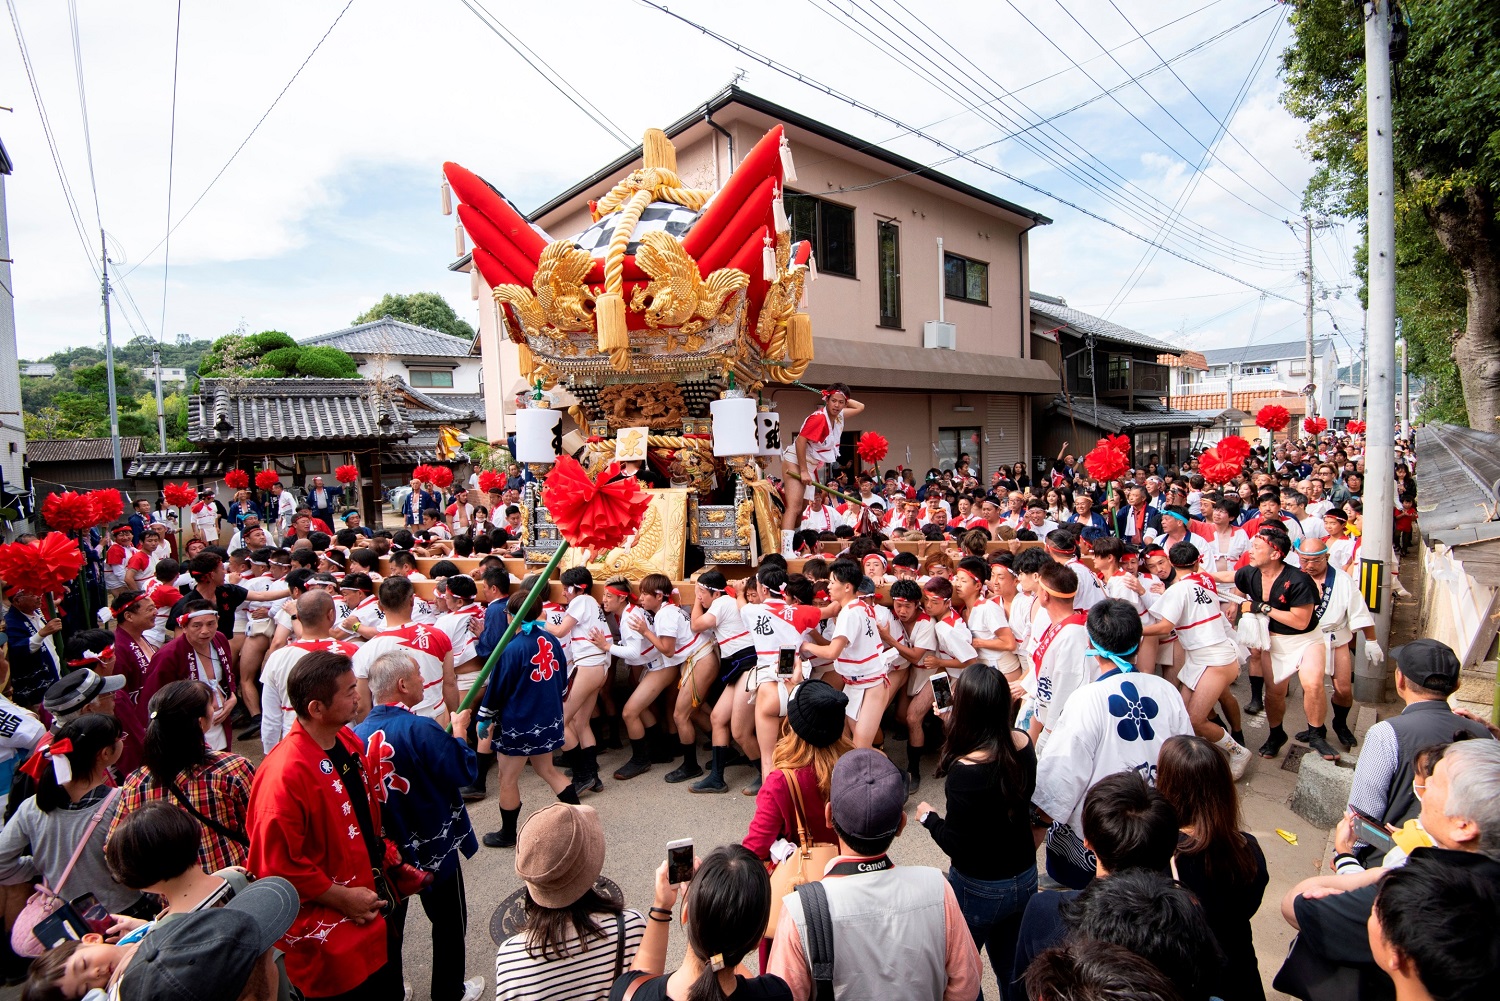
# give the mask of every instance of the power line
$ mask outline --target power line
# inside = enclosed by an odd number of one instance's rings
[[[102,216],[100,210],[91,141],[91,134],[85,92],[85,86],[76,0],[68,0],[68,6],[74,67],[81,116],[89,177],[96,217],[96,225],[102,229]]]
[[[947,151],[961,156],[968,161],[1150,245],[1153,241],[1108,218],[1022,178],[971,156],[963,156],[963,151],[857,99],[836,90],[778,61],[765,56],[715,31],[671,10],[655,0],[636,0],[694,28],[707,36],[808,87],[919,136]],[[1162,247],[1167,253],[1247,287],[1290,302],[1295,300],[1264,288],[1205,262],[1197,260],[1172,248]]]
[[[602,111],[574,88],[559,74],[477,0],[459,0],[493,33],[498,37],[532,69],[587,117],[614,139],[628,147],[635,145],[634,140]]]
[[[175,157],[175,128],[180,48],[181,0],[177,1],[174,34],[174,54],[169,139],[169,158],[165,215],[167,231],[164,241],[164,252],[161,321],[158,334],[158,343],[165,337],[170,259],[171,211]]]
[[[131,273],[153,256],[196,208],[238,156],[288,91],[353,4],[354,0],[348,0],[337,16],[249,132],[225,163],[175,224],[170,225],[164,238],[118,278]],[[13,4],[14,0],[6,0]]]

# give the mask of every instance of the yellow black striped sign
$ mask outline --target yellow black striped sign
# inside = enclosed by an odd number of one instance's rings
[[[1381,610],[1382,595],[1384,590],[1385,562],[1362,558],[1360,569],[1360,590],[1366,604],[1372,614],[1379,614]]]

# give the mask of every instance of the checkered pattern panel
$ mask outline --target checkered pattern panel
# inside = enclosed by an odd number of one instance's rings
[[[653,202],[643,212],[633,232],[626,253],[632,255],[637,252],[639,239],[645,234],[654,230],[661,230],[679,239],[689,230],[698,217],[698,213],[677,204],[664,202]],[[580,234],[573,240],[576,245],[598,259],[605,257],[614,233],[620,213],[614,212],[602,218]]]

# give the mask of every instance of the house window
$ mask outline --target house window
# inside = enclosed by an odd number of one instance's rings
[[[978,427],[939,428],[937,443],[937,453],[935,465],[941,470],[950,470],[956,467],[960,455],[967,454],[971,457],[971,465],[978,465],[974,460],[980,453],[981,432]]]
[[[879,272],[879,325],[885,327],[901,327],[901,297],[899,239],[899,228],[894,222],[882,221],[877,224],[877,260]]]
[[[1123,355],[1109,354],[1108,361],[1106,386],[1107,390],[1127,390],[1130,386],[1130,371],[1131,357]]]
[[[1269,364],[1242,364],[1240,368],[1239,374],[1247,376],[1266,375],[1272,375],[1276,373],[1276,367],[1274,363]]]
[[[812,244],[819,272],[855,278],[854,215],[852,208],[806,194],[786,192],[784,198],[794,241],[807,240]]]
[[[1305,360],[1291,361],[1289,373],[1294,376],[1306,376],[1307,370]]]
[[[988,304],[988,264],[951,254],[944,253],[944,281],[946,297],[984,305]]]
[[[410,384],[415,388],[453,388],[453,372],[449,370],[422,370],[412,369],[410,373]]]

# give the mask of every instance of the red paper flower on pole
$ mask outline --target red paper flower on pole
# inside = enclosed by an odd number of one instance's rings
[[[256,486],[260,489],[265,490],[271,489],[276,483],[280,482],[280,475],[276,470],[267,468],[257,471],[254,478]]]
[[[91,527],[101,520],[97,511],[95,502],[89,494],[66,491],[48,495],[43,503],[43,516],[48,525],[54,529],[65,532],[77,532]]]
[[[1273,433],[1285,429],[1290,421],[1290,414],[1287,408],[1275,404],[1263,406],[1256,415],[1256,425]]]
[[[617,463],[611,463],[596,481],[590,479],[583,467],[568,455],[559,456],[543,487],[542,500],[565,540],[572,546],[600,551],[618,547],[639,528],[651,498],[634,478],[621,477]]]
[[[27,589],[42,593],[63,594],[67,583],[76,579],[84,563],[84,556],[77,541],[60,532],[48,532],[37,544],[11,543],[0,546],[0,577],[9,587]]]
[[[89,496],[96,509],[97,522],[113,522],[120,518],[124,511],[124,504],[123,499],[118,489],[106,488],[90,492]]]
[[[440,489],[446,489],[452,485],[454,481],[454,473],[451,467],[444,465],[436,465],[432,467],[431,482]]]
[[[163,486],[163,496],[165,501],[169,506],[178,507],[187,507],[195,501],[197,493],[190,483],[173,484],[169,482]]]
[[[865,431],[860,435],[856,445],[856,451],[860,459],[866,463],[877,466],[886,458],[889,448],[888,440],[879,433],[872,431]]]
[[[1131,448],[1131,440],[1129,436],[1124,434],[1107,435],[1102,438],[1101,442],[1106,444],[1128,458]]]
[[[1092,479],[1107,482],[1123,476],[1129,470],[1129,462],[1125,455],[1105,440],[1101,440],[1084,458],[1084,466]]]
[[[1200,469],[1206,481],[1215,485],[1226,485],[1243,472],[1243,459],[1232,459],[1222,453],[1222,445],[1206,450],[1200,458]],[[1225,440],[1243,440],[1238,438]]]
[[[241,469],[232,469],[225,474],[224,479],[225,485],[232,490],[237,490],[249,488],[250,483],[250,478],[247,472]]]
[[[1226,460],[1241,462],[1249,456],[1251,449],[1249,441],[1236,435],[1227,437],[1220,441],[1214,448],[1218,456]]]
[[[349,484],[354,482],[359,479],[359,471],[357,465],[353,464],[345,464],[337,467],[335,471],[335,476],[338,482],[345,484]]]
[[[1361,435],[1365,433],[1367,425],[1365,421],[1352,419],[1346,422],[1346,431],[1350,434]]]
[[[1304,430],[1309,433],[1315,435],[1321,434],[1327,427],[1327,418],[1317,417],[1304,418],[1303,424]]]
[[[478,475],[478,485],[481,491],[487,493],[492,490],[504,490],[507,481],[505,475],[493,470],[483,470]]]
[[[413,468],[411,478],[415,479],[423,483],[430,483],[434,482],[435,467],[428,464],[419,464]]]

